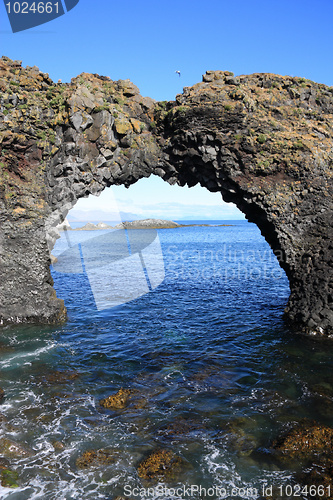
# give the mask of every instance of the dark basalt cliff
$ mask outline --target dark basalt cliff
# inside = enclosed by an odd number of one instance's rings
[[[26,321],[50,323],[65,320],[66,312],[63,301],[56,297],[49,268],[50,254],[56,235],[54,226],[61,222],[78,198],[98,193],[111,184],[129,185],[152,174],[159,175],[169,183],[192,186],[199,183],[211,191],[220,191],[225,201],[233,201],[246,215],[249,220],[256,223],[276,254],[289,279],[291,292],[285,315],[301,332],[331,334],[333,329],[332,286],[332,236],[333,88],[300,78],[263,74],[235,77],[229,72],[207,72],[202,82],[184,90],[173,102],[156,102],[140,95],[137,87],[128,80],[115,81],[97,75],[83,74],[66,84],[55,84],[37,68],[22,68],[20,63],[2,57],[0,64],[1,105],[0,112],[0,317],[1,323]]]

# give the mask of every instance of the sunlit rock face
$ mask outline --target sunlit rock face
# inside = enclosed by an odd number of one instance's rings
[[[128,186],[141,178],[156,174],[171,184],[194,186],[198,183],[213,192],[221,192],[223,199],[235,203],[251,222],[255,222],[274,251],[289,279],[291,292],[285,315],[301,331],[314,334],[331,334],[333,324],[332,297],[332,138],[333,88],[300,78],[263,74],[236,77],[225,71],[208,71],[201,82],[187,89],[172,102],[156,102],[140,95],[138,88],[128,80],[113,81],[107,77],[84,73],[67,84],[55,84],[37,68],[22,68],[20,62],[2,58],[0,62],[1,109],[0,116],[1,166],[0,217],[0,317],[2,322],[36,322],[50,323],[66,320],[64,303],[56,297],[49,268],[51,249],[57,236],[55,226],[61,222],[79,198],[100,193],[104,188],[115,184]]]

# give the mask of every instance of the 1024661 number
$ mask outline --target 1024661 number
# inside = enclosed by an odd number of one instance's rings
[[[306,497],[310,497],[321,498],[319,497],[327,498],[331,496],[331,485],[326,486],[322,485],[309,485],[304,486],[294,485],[282,485],[278,487],[280,497],[281,496],[285,496],[294,498],[297,497],[303,498]]]
[[[52,1],[44,2],[33,2],[30,6],[28,2],[21,2],[15,1],[17,2],[10,2],[6,3],[6,6],[8,14],[45,14],[43,13],[50,14],[59,14],[59,2],[50,2]]]

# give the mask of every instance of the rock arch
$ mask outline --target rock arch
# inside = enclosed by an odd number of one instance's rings
[[[210,191],[221,192],[224,200],[234,202],[249,220],[256,223],[278,258],[289,279],[291,292],[285,316],[302,331],[315,334],[330,334],[333,326],[332,295],[332,137],[333,89],[301,78],[264,74],[235,77],[229,72],[207,72],[202,82],[188,88],[172,102],[156,102],[140,95],[137,87],[128,80],[114,82],[107,77],[83,74],[66,84],[55,84],[37,68],[22,68],[20,63],[2,57],[0,67],[0,82],[3,91],[0,120],[1,154],[0,317],[2,322],[36,321],[50,323],[65,320],[65,309],[62,301],[56,298],[49,268],[49,248],[54,243],[54,225],[61,221],[80,197],[98,193],[111,184],[129,185],[152,174],[158,175],[168,182],[192,186],[199,183]]]

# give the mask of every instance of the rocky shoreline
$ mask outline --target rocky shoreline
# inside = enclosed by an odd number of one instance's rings
[[[297,418],[294,414],[294,420],[284,424],[274,439],[260,441],[253,433],[253,421],[247,417],[234,417],[211,428],[207,422],[199,420],[195,417],[177,417],[173,422],[157,427],[152,426],[149,431],[152,435],[154,446],[139,454],[134,464],[138,477],[143,481],[180,480],[183,474],[193,466],[180,453],[177,445],[181,443],[190,445],[208,434],[217,447],[226,445],[239,458],[249,457],[267,467],[267,460],[277,469],[289,471],[288,487],[276,485],[269,492],[267,497],[273,500],[279,498],[290,498],[287,488],[300,486],[304,491],[312,486],[311,499],[333,499],[332,485],[333,477],[333,427],[305,418]],[[136,424],[141,419],[137,411],[149,411],[150,406],[154,407],[161,393],[165,392],[166,388],[157,384],[142,390],[136,388],[121,388],[96,402],[96,416],[102,413],[114,418],[124,418],[127,413],[134,416]],[[3,434],[0,439],[0,482],[3,487],[16,488],[23,484],[19,473],[14,466],[18,460],[34,458],[36,451],[9,434],[18,428],[0,414],[0,418]],[[78,454],[74,462],[76,470],[91,470],[97,468],[102,470],[121,458],[126,457],[126,451],[116,448],[89,448]],[[38,379],[38,383],[58,390],[71,391],[73,383],[81,377],[78,372],[54,370]],[[277,394],[270,393],[270,410],[280,408],[281,402]],[[66,443],[59,441],[52,442],[54,456],[65,449]],[[326,402],[327,409],[332,410],[333,401],[331,392]],[[197,374],[198,378],[204,380],[207,374],[203,371]]]

